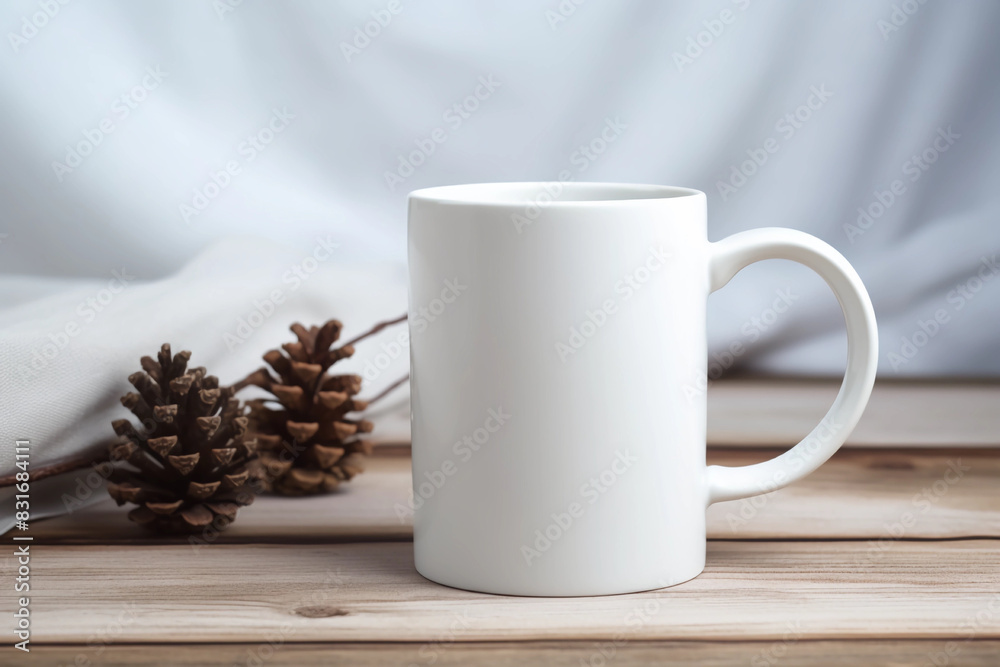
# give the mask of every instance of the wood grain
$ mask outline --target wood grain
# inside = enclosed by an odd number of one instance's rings
[[[877,381],[866,412],[845,447],[1000,447],[1000,382],[890,381]],[[741,446],[789,446],[799,441],[816,425],[831,405],[839,388],[840,379],[818,380],[786,379],[726,379],[711,383],[707,392],[708,421],[707,438],[710,445]],[[380,442],[409,443],[409,406],[404,397],[378,407],[375,436]]]
[[[410,543],[314,545],[217,545],[197,550],[187,546],[43,546],[32,551],[32,625],[35,644],[68,643],[85,644],[95,636],[113,636],[113,642],[252,643],[280,631],[283,642],[430,642],[577,640],[672,640],[779,641],[793,631],[798,639],[945,639],[968,636],[964,625],[972,618],[974,639],[1000,639],[1000,563],[997,540],[896,541],[872,560],[866,542],[710,542],[705,574],[679,586],[649,593],[588,598],[521,598],[476,594],[433,584],[415,573]],[[4,561],[4,576],[12,576],[13,558]]]
[[[868,406],[859,424],[848,440],[847,447],[998,447],[1000,441],[1000,382],[908,382],[878,381],[875,386]],[[816,425],[834,401],[840,381],[776,380],[726,380],[713,383],[708,390],[708,440],[710,444],[738,446],[787,446],[798,442]]]
[[[100,664],[112,667],[160,665],[266,665],[270,667],[318,667],[345,665],[364,667],[437,665],[443,667],[545,665],[552,667],[579,667],[583,665],[613,665],[617,667],[647,667],[651,665],[697,665],[703,667],[733,667],[785,665],[803,667],[889,665],[896,667],[926,667],[935,663],[976,667],[996,667],[1000,649],[1000,641],[959,638],[952,640],[800,640],[789,634],[788,640],[749,642],[633,641],[617,645],[612,642],[578,641],[546,642],[465,642],[435,647],[420,643],[369,644],[365,643],[316,643],[302,644],[261,641],[252,644],[144,645],[42,646],[31,650],[31,665],[48,666]]]
[[[752,498],[716,504],[708,509],[709,538],[734,539],[883,539],[903,536],[908,539],[938,539],[968,537],[1000,537],[1000,457],[993,451],[972,450],[897,451],[891,450],[842,450],[807,478],[778,491]],[[727,465],[747,465],[774,456],[774,451],[746,451],[710,452],[709,462]]]
[[[709,537],[731,539],[876,539],[891,536],[903,522],[906,538],[1000,537],[1000,456],[986,450],[916,450],[908,453],[895,450],[844,450],[802,482],[765,496],[715,505],[708,511]],[[385,455],[370,459],[367,471],[334,495],[298,499],[264,496],[240,513],[239,520],[221,536],[212,531],[203,536],[208,541],[227,544],[262,542],[305,543],[387,540],[409,540],[412,536],[412,515],[406,510],[411,486],[409,456]],[[172,540],[153,536],[125,519],[125,510],[108,500],[66,516],[33,524],[32,531],[38,541],[48,543],[164,543]],[[777,454],[776,450],[736,450],[710,450],[708,462],[727,465],[747,465]]]
[[[11,649],[0,651],[0,664],[224,665],[646,665],[961,665],[1000,665],[1000,390],[999,384],[878,383],[868,412],[846,448],[803,482],[759,498],[716,505],[709,509],[708,567],[703,575],[682,585],[643,594],[571,599],[541,599],[480,595],[432,584],[413,570],[410,517],[397,514],[410,492],[409,446],[380,446],[367,471],[337,494],[306,499],[260,498],[227,533],[202,535],[197,543],[152,537],[131,524],[110,500],[61,518],[32,524],[32,651],[29,662]],[[807,433],[834,399],[835,382],[724,381],[709,389],[709,441],[731,446],[709,450],[710,464],[745,465],[769,458]],[[385,403],[383,443],[408,440],[405,409]],[[16,559],[0,555],[4,577],[13,578]],[[11,612],[12,596],[1,597],[0,612]]]

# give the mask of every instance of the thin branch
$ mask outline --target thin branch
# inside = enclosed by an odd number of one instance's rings
[[[68,459],[60,462],[36,468],[29,473],[29,480],[33,482],[57,475],[89,467],[110,460],[109,454],[106,452],[96,457],[80,457]],[[370,329],[342,345],[351,345],[373,335],[390,326],[403,322],[407,320],[407,313],[396,318],[378,323]],[[395,382],[367,402],[370,404],[378,401],[409,380],[409,374]],[[0,478],[0,488],[15,485],[17,472]],[[246,382],[253,374],[249,376],[234,387]]]
[[[29,472],[29,482],[36,482],[42,479],[99,464],[110,460],[109,454],[105,453],[95,457],[81,457],[65,460],[52,464],[35,468]],[[13,486],[16,482],[16,472],[6,476],[0,477],[0,487]]]
[[[408,374],[396,381],[373,398],[367,401],[369,405],[373,404],[383,398],[394,390],[408,381],[410,377]]]
[[[389,326],[400,323],[407,320],[407,314],[403,314],[403,315],[391,320],[384,321],[377,324],[367,331],[342,344],[342,346],[351,345],[379,332]]]

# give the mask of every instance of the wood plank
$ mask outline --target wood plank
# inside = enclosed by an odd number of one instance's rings
[[[718,504],[709,509],[709,537],[729,539],[876,539],[890,537],[903,521],[906,538],[1000,537],[1000,456],[985,450],[944,451],[843,450],[811,476],[787,488],[758,498]],[[220,543],[284,542],[291,543],[404,540],[412,538],[412,516],[407,510],[411,482],[408,456],[376,456],[369,461],[369,469],[336,494],[297,499],[262,496],[251,506],[242,510],[236,523],[221,536],[210,530],[203,539]],[[125,511],[109,499],[73,514],[33,524],[32,531],[37,541],[49,543],[142,543],[187,542],[181,538],[165,538],[151,535],[125,519]],[[775,450],[710,450],[709,462],[728,465],[746,465],[774,456]]]
[[[405,457],[397,454],[372,456],[366,463],[366,471],[332,494],[293,498],[269,495],[258,497],[252,505],[241,509],[235,523],[221,534],[210,529],[196,538],[213,543],[239,543],[265,541],[285,542],[407,540],[412,539],[412,515],[401,521],[394,511],[394,505],[409,498],[411,484],[410,461],[407,448]],[[55,543],[189,543],[186,538],[154,535],[128,520],[125,515],[129,507],[119,507],[109,498],[71,514],[33,523],[30,531],[36,542]]]
[[[1000,383],[984,381],[896,381],[877,381],[868,408],[846,447],[1000,447]],[[721,379],[711,384],[707,393],[708,415],[707,439],[710,445],[739,446],[789,446],[799,441],[817,424],[832,403],[839,388],[839,379]],[[405,395],[390,405],[380,406],[375,434],[377,441],[394,443],[409,442],[409,407]]]
[[[845,446],[874,447],[1000,447],[1000,382],[924,382],[878,381],[875,386],[867,410]],[[815,427],[832,403],[839,388],[839,381],[821,380],[754,380],[719,380],[708,389],[708,442],[713,445],[786,446],[796,443]]]
[[[1000,562],[996,540],[897,542],[874,561],[869,559],[865,542],[781,542],[711,541],[707,569],[700,577],[675,587],[647,593],[586,598],[524,598],[476,594],[430,583],[414,571],[410,543],[315,545],[218,545],[198,550],[183,545],[161,546],[35,546],[32,559],[32,640],[37,644],[85,642],[113,631],[117,642],[255,643],[281,627],[294,642],[387,641],[461,641],[562,640],[595,641],[626,637],[630,640],[779,640],[792,628],[801,640],[866,638],[943,639],[964,636],[964,624],[973,618],[976,639],[1000,639]],[[11,578],[13,564],[8,557],[4,574]],[[13,603],[6,596],[4,612]]]
[[[328,665],[354,665],[358,667],[432,665],[462,667],[469,665],[507,667],[530,664],[564,667],[613,664],[617,667],[646,667],[650,665],[698,665],[703,667],[770,666],[779,663],[801,667],[848,666],[890,664],[896,667],[924,667],[935,664],[953,664],[968,667],[995,667],[1000,653],[1000,641],[971,639],[961,635],[952,640],[800,640],[790,633],[787,639],[759,642],[632,641],[623,643],[583,641],[551,642],[494,642],[369,644],[365,643],[317,644],[292,643],[280,637],[251,644],[153,645],[42,646],[31,649],[31,665],[43,666],[100,664],[110,667],[157,665],[246,665],[265,664],[269,667],[324,667]]]
[[[888,450],[842,450],[810,476],[781,490],[752,498],[716,504],[708,509],[709,538],[726,539],[899,539],[935,539],[969,537],[1000,537],[1000,458],[996,453],[982,450],[910,451]],[[727,452],[710,452],[709,461],[727,465],[745,465],[768,459],[774,452],[732,450]]]

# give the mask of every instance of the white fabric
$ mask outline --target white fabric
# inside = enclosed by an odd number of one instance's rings
[[[258,2],[150,3],[17,0],[0,8],[7,44],[1,57],[0,258],[0,472],[11,472],[13,438],[32,439],[35,466],[90,446],[109,434],[126,375],[167,339],[227,381],[253,365],[261,352],[286,338],[288,322],[339,316],[354,331],[405,309],[405,192],[418,187],[459,182],[571,178],[689,185],[708,192],[711,239],[766,224],[813,232],[846,253],[871,291],[880,323],[882,376],[999,374],[998,281],[991,263],[1000,243],[997,155],[1000,151],[1000,44],[995,37],[998,3],[922,3],[912,0],[788,3],[572,2]],[[774,262],[747,270],[710,300],[710,342],[715,370],[840,375],[845,359],[843,323],[834,299],[819,280],[800,267]],[[328,234],[340,248],[246,345],[229,352],[222,339],[272,286],[283,287],[281,275]],[[77,309],[81,300],[96,296],[123,266],[135,279],[88,323]],[[35,377],[17,372],[71,321],[81,330]],[[859,235],[858,207],[873,210],[893,200]],[[936,159],[924,171],[911,161],[926,150]],[[747,351],[733,359],[723,353],[735,341]],[[263,240],[230,242],[235,234]]]
[[[5,371],[0,378],[5,446],[0,451],[0,463],[5,474],[14,470],[14,439],[30,440],[30,469],[88,451],[97,452],[112,440],[111,420],[132,416],[118,401],[131,387],[126,378],[138,369],[141,355],[154,356],[163,342],[170,342],[174,351],[192,350],[191,366],[204,366],[224,383],[233,383],[263,364],[261,354],[295,337],[287,330],[290,322],[319,323],[334,315],[345,323],[344,341],[380,321],[405,312],[405,287],[389,267],[373,265],[361,269],[343,266],[342,248],[328,249],[330,239],[323,238],[305,252],[254,239],[233,238],[215,243],[172,277],[144,283],[129,279],[133,270],[127,263],[115,269],[125,281],[90,280],[0,311],[0,363]],[[71,511],[106,495],[95,486],[102,481],[90,468],[32,486],[31,518]],[[371,396],[409,371],[406,354],[381,358],[383,341],[389,346],[399,331],[391,330],[359,344],[356,356],[337,365],[346,371],[362,373],[370,380],[363,394]],[[14,517],[13,488],[0,495],[4,515],[0,530],[10,529]],[[405,404],[407,393],[403,388],[386,403]]]

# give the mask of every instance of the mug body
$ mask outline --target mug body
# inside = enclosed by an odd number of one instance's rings
[[[409,200],[408,236],[414,534],[415,568],[428,579],[462,589],[516,595],[563,596],[629,593],[680,583],[701,573],[705,559],[705,394],[697,389],[706,372],[706,301],[709,289],[705,194],[694,190],[656,186],[579,183],[506,183],[439,187],[413,192]]]

